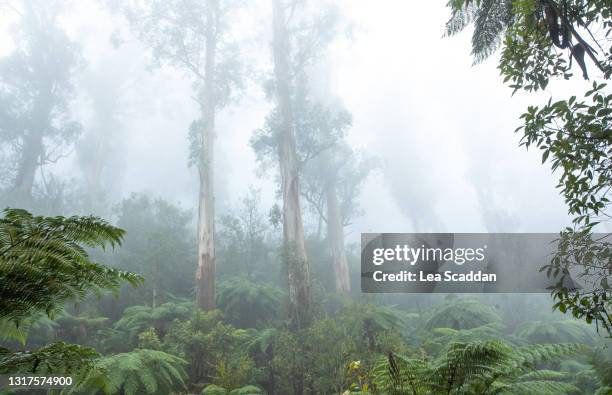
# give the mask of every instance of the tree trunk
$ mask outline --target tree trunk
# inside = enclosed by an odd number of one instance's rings
[[[340,293],[350,294],[350,282],[348,266],[344,242],[344,233],[342,215],[337,196],[336,183],[332,180],[326,188],[327,208],[328,237],[332,252],[332,257],[334,270],[336,291]]]
[[[28,129],[24,141],[21,157],[21,161],[18,168],[14,184],[14,191],[18,197],[27,199],[32,196],[32,191],[36,173],[42,161],[44,152],[43,137],[43,132],[48,126],[52,100],[51,87],[44,83],[35,102],[30,121],[28,123]]]
[[[293,318],[297,320],[296,324],[300,326],[307,319],[310,307],[310,285],[309,270],[304,241],[304,233],[301,212],[294,124],[290,90],[289,47],[285,16],[285,7],[282,0],[273,0],[273,50],[277,100],[280,117],[279,144],[278,149],[283,201],[283,236],[286,266],[288,271],[289,296],[292,307]]]
[[[16,176],[14,184],[14,191],[19,198],[27,198],[31,197],[36,171],[39,166],[43,147],[42,136],[40,130],[30,130],[24,142],[21,161]]]
[[[214,193],[213,188],[214,160],[214,136],[216,103],[214,82],[217,29],[218,0],[210,0],[207,5],[206,26],[206,55],[204,93],[202,108],[203,127],[201,133],[202,149],[200,153],[199,172],[200,181],[199,202],[198,237],[198,266],[196,272],[196,306],[206,311],[215,309],[215,271],[214,230]]]

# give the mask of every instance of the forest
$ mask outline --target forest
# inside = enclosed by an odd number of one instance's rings
[[[612,188],[612,91],[607,85],[612,73],[612,2],[608,0],[430,0],[0,0],[0,394],[195,394],[200,395],[409,394],[612,394],[612,227],[609,192]],[[364,293],[361,234],[378,232],[415,233],[556,234],[555,253],[537,267],[554,285],[538,293]],[[590,285],[589,289],[568,286],[571,271]],[[62,378],[40,386],[27,379],[35,377]]]

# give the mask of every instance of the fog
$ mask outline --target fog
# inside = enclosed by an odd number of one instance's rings
[[[541,91],[513,90],[499,72],[499,50],[480,63],[474,63],[471,24],[451,38],[444,34],[453,3],[443,0],[0,0],[0,227],[0,393],[5,373],[73,373],[77,385],[61,393],[239,394],[405,393],[402,385],[418,376],[421,393],[464,393],[496,391],[507,393],[603,393],[612,387],[606,375],[612,363],[609,345],[609,246],[602,238],[592,243],[589,223],[608,208],[609,145],[610,100],[571,110],[579,117],[587,112],[598,115],[575,123],[585,135],[573,135],[575,124],[548,127],[564,117],[556,113],[537,133],[554,130],[558,144],[548,160],[534,142],[529,151],[522,145],[521,116],[529,107],[587,92],[594,82],[581,80],[574,64],[574,77],[551,79]],[[489,26],[494,37],[513,37],[515,18],[541,18],[532,33],[551,54],[560,46],[549,17],[552,2],[525,2],[540,7],[526,16],[509,1],[470,2],[455,15],[476,15],[482,3],[494,8],[502,30]],[[564,192],[558,184],[563,172],[550,169],[556,159],[567,174],[578,174],[601,187],[594,192],[577,181]],[[582,42],[553,56],[578,59],[576,48],[589,52]],[[454,382],[448,378],[452,364],[462,376]],[[580,206],[588,215],[583,225],[576,221]],[[581,170],[566,161],[582,155]],[[511,47],[511,56],[534,57]],[[609,220],[592,229],[611,231]],[[587,232],[560,231],[573,224]],[[523,75],[529,67],[512,65]]]
[[[555,189],[556,179],[547,166],[541,166],[540,154],[518,147],[519,136],[513,132],[525,107],[544,98],[565,93],[554,84],[540,95],[516,96],[501,82],[495,57],[474,66],[470,55],[469,31],[451,38],[443,38],[443,27],[448,15],[444,0],[416,3],[397,1],[372,2],[355,0],[341,3],[342,29],[319,62],[326,67],[325,89],[341,101],[354,118],[346,140],[352,147],[380,160],[380,167],[368,177],[358,201],[364,213],[346,231],[352,241],[362,232],[450,231],[455,232],[555,232],[569,222],[562,199]],[[75,91],[79,93],[71,104],[76,119],[84,126],[79,147],[86,147],[88,134],[101,127],[92,108],[99,104],[92,96],[108,95],[114,123],[107,131],[110,156],[101,182],[115,201],[134,192],[148,192],[197,211],[197,171],[187,166],[189,125],[197,116],[197,106],[192,97],[189,75],[169,65],[154,67],[150,54],[118,14],[113,15],[97,1],[77,1],[62,14],[61,25],[81,49],[85,61],[77,75]],[[262,176],[249,142],[254,130],[261,127],[271,106],[262,93],[261,82],[271,69],[269,21],[270,13],[266,2],[252,2],[242,17],[237,35],[249,38],[244,51],[251,67],[246,88],[232,104],[220,112],[216,133],[216,203],[220,212],[235,204],[251,185],[262,190],[262,205],[269,208],[276,200],[276,188],[270,176]],[[83,178],[78,169],[87,163],[87,155],[79,157],[75,152],[46,170],[63,178]],[[9,54],[16,44],[9,33],[16,17],[9,8],[2,11],[0,54]]]

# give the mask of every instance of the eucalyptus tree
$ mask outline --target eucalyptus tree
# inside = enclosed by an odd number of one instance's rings
[[[126,102],[124,94],[128,79],[122,66],[111,60],[106,59],[94,69],[85,73],[83,80],[84,89],[91,104],[91,117],[89,122],[85,122],[85,129],[82,137],[76,147],[76,154],[79,166],[83,176],[85,207],[89,210],[97,210],[106,214],[108,210],[109,203],[118,191],[121,173],[120,168],[123,158],[119,142],[125,127],[123,120]]]
[[[357,200],[361,188],[374,165],[373,160],[364,157],[357,153],[344,141],[340,140],[304,165],[301,171],[303,185],[302,194],[310,207],[320,220],[319,229],[324,222],[327,229],[327,241],[331,250],[336,292],[350,294],[351,288],[344,233],[346,227],[350,225],[352,220],[361,214]]]
[[[3,163],[2,171],[9,178],[3,181],[12,184],[8,189],[22,202],[31,198],[37,174],[47,164],[56,162],[65,156],[80,133],[80,125],[72,119],[69,109],[69,103],[73,96],[73,78],[81,59],[77,46],[62,29],[58,21],[62,9],[60,1],[33,0],[29,1],[11,1],[0,3],[0,10],[18,15],[19,20],[14,29],[15,50],[0,61],[0,157]]]
[[[545,106],[532,106],[520,117],[523,123],[516,131],[522,133],[521,145],[526,147],[535,146],[542,151],[542,163],[549,161],[553,169],[561,172],[558,187],[565,199],[569,214],[573,216],[573,225],[560,232],[559,247],[551,262],[542,268],[557,283],[551,292],[557,309],[601,326],[612,337],[612,288],[608,281],[612,268],[612,242],[609,237],[595,237],[593,233],[598,223],[609,220],[610,201],[608,196],[612,186],[612,94],[603,81],[609,79],[612,74],[612,49],[609,45],[609,38],[612,34],[612,3],[608,0],[547,0],[495,1],[453,0],[448,3],[453,13],[447,25],[447,34],[455,34],[473,22],[472,51],[476,61],[484,60],[501,46],[502,50],[499,67],[504,80],[514,90],[536,91],[545,89],[551,79],[561,77],[567,79],[572,78],[572,64],[577,64],[584,79],[596,78],[582,99],[572,95],[568,100],[549,101]],[[578,269],[580,276],[593,286],[591,290],[569,289],[565,280],[572,268]]]
[[[311,301],[310,278],[310,271],[305,247],[299,175],[299,157],[296,137],[300,132],[298,125],[300,114],[304,109],[297,108],[296,103],[299,84],[304,82],[308,69],[321,54],[324,47],[334,35],[336,15],[335,9],[325,6],[321,8],[322,2],[312,2],[272,0],[272,33],[273,77],[268,85],[275,107],[267,118],[264,127],[256,132],[251,142],[260,162],[274,162],[278,164],[280,179],[280,193],[282,197],[283,257],[287,272],[292,321],[299,327],[308,319]]]
[[[122,11],[140,38],[151,51],[155,61],[159,63],[169,63],[187,72],[193,82],[194,99],[199,106],[200,118],[192,123],[190,129],[191,151],[189,164],[196,166],[199,172],[198,260],[195,277],[197,307],[206,310],[215,309],[215,278],[216,272],[214,234],[214,144],[216,115],[230,100],[233,92],[240,86],[240,72],[236,54],[237,47],[231,41],[228,29],[233,13],[239,4],[232,0],[130,0],[123,2],[114,2],[113,6]]]

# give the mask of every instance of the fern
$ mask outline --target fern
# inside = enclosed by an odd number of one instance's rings
[[[568,383],[546,380],[541,380],[537,381],[516,382],[509,385],[497,388],[500,393],[516,395],[531,395],[535,394],[542,395],[555,395],[575,393],[579,393],[580,391],[577,387],[572,384]]]
[[[548,322],[542,321],[528,322],[523,324],[517,328],[516,335],[525,340],[531,343],[553,343],[568,342],[589,344],[593,344],[594,340],[594,336],[592,328],[580,321],[571,320]]]
[[[252,385],[248,385],[231,391],[229,395],[264,395],[267,393],[260,388],[256,386]]]
[[[28,336],[31,330],[36,330],[42,332],[48,332],[57,328],[58,323],[50,319],[49,317],[42,313],[37,313],[19,322],[12,321],[6,318],[0,320],[0,340],[17,341],[22,345],[25,345]]]
[[[560,394],[578,391],[575,386],[567,382],[572,377],[567,373],[549,370],[538,370],[533,367],[539,364],[555,360],[562,356],[571,355],[579,351],[584,350],[585,346],[576,344],[562,344],[554,345],[548,344],[514,348],[504,342],[496,340],[489,341],[451,342],[437,358],[430,360],[422,358],[416,359],[392,353],[387,358],[379,360],[372,373],[372,384],[375,389],[391,394],[440,394],[459,393]],[[452,331],[444,330],[446,335],[455,335]]]
[[[474,30],[472,34],[472,54],[474,58],[474,63],[480,63],[494,53],[500,46],[504,32],[514,21],[513,0],[482,0],[480,1],[452,1],[448,4],[452,9],[452,14],[446,25],[445,35],[450,36],[454,35],[464,30],[470,23],[474,23]]]
[[[427,334],[423,347],[429,349],[433,346],[434,349],[439,349],[452,342],[465,342],[481,340],[493,340],[501,337],[501,331],[503,327],[500,323],[492,323],[473,328],[460,330],[449,328],[435,328]]]
[[[99,356],[97,352],[91,348],[60,342],[54,342],[34,351],[22,351],[14,352],[4,348],[0,349],[0,374],[15,373],[37,373],[44,374],[73,373],[87,370],[91,367],[93,359]]]
[[[495,323],[499,323],[501,320],[497,313],[489,306],[472,299],[456,299],[441,305],[434,309],[432,316],[425,322],[425,329],[430,330],[438,328],[469,329]]]
[[[225,281],[219,284],[219,290],[217,296],[217,300],[219,307],[224,313],[226,320],[233,325],[240,327],[254,327],[259,323],[274,320],[278,315],[282,299],[282,292],[279,288],[269,285],[256,283],[243,278],[235,278]]]
[[[138,349],[129,353],[122,353],[102,358],[96,361],[92,369],[79,376],[76,385],[63,391],[63,395],[82,394],[114,394],[121,393],[126,395],[147,394],[166,394],[185,388],[184,380],[186,376],[184,368],[186,361],[175,356],[159,351]]]
[[[18,322],[37,312],[44,312],[50,315],[59,310],[66,301],[84,297],[88,291],[98,291],[102,289],[117,289],[124,280],[136,286],[142,281],[139,276],[95,263],[90,260],[84,247],[114,247],[120,245],[124,234],[123,230],[113,227],[98,217],[36,217],[22,209],[4,209],[4,218],[0,218],[0,281],[3,285],[0,289],[0,318]]]
[[[131,306],[125,309],[122,317],[114,325],[114,329],[120,333],[127,334],[130,343],[135,344],[138,334],[152,327],[157,331],[159,336],[163,337],[170,324],[176,319],[185,319],[189,317],[193,310],[193,303],[190,301],[178,301],[176,302],[167,302],[155,308],[141,305]]]
[[[559,344],[539,344],[526,346],[515,349],[515,354],[513,360],[514,363],[521,366],[534,366],[541,363],[551,361],[563,356],[575,355],[580,352],[584,352],[588,349],[585,345],[573,343],[563,343]]]

